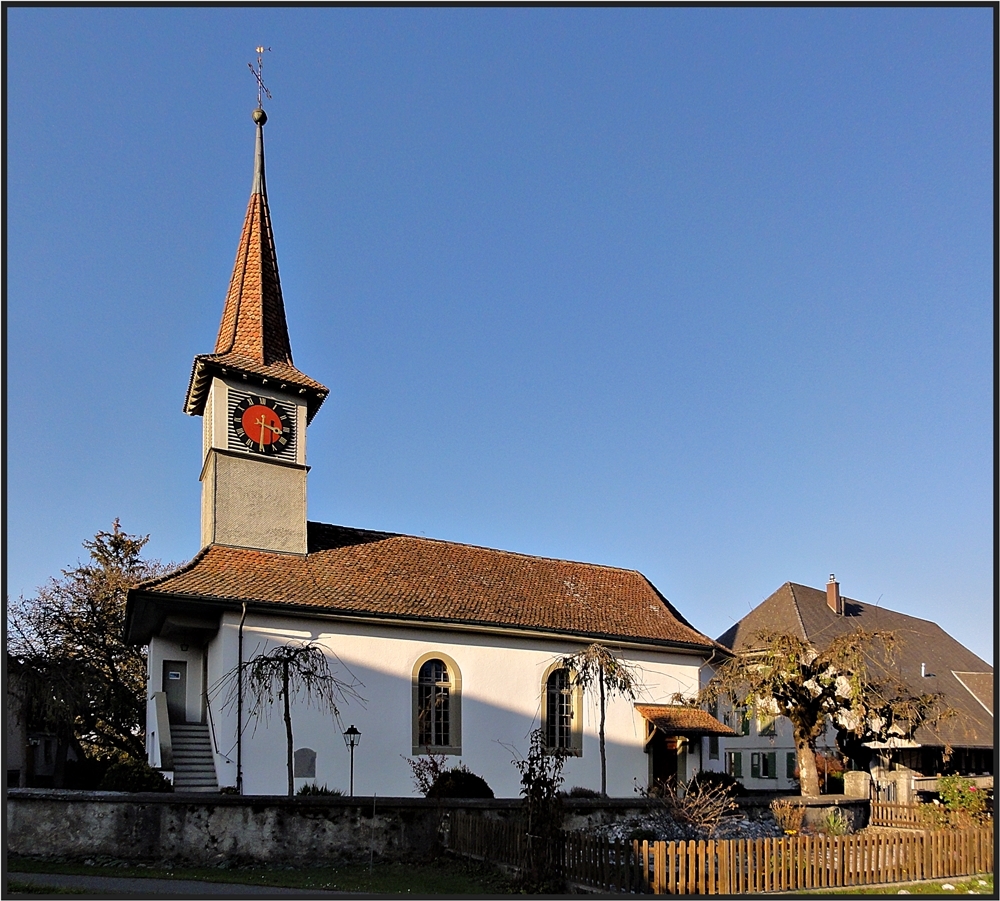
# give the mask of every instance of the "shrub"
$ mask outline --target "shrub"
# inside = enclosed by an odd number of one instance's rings
[[[959,827],[985,819],[987,805],[986,792],[978,788],[974,781],[958,775],[951,775],[938,778],[938,793],[947,812],[950,824]]]
[[[698,782],[694,779],[678,785],[675,779],[657,781],[649,790],[637,789],[642,796],[660,799],[669,817],[676,823],[693,828],[699,833],[709,836],[713,835],[726,814],[739,806],[734,802],[732,786],[708,779]]]
[[[536,729],[531,732],[528,756],[511,761],[521,776],[521,791],[526,830],[532,840],[528,842],[519,888],[528,893],[562,893],[566,886],[550,866],[550,856],[559,840],[564,812],[559,794],[563,779],[562,772],[566,757],[565,749],[550,750],[546,747],[544,730]]]
[[[599,791],[589,788],[581,786],[573,786],[567,791],[558,793],[562,796],[569,798],[597,798],[601,797]]]
[[[148,766],[145,761],[136,760],[132,758],[125,758],[110,765],[98,786],[100,790],[134,792],[169,792],[173,790],[171,783],[159,772]]]
[[[745,794],[745,789],[742,783],[729,774],[724,772],[703,770],[694,775],[691,785],[701,788],[722,787],[729,789],[732,796],[737,797]]]
[[[83,757],[78,760],[67,760],[65,767],[65,779],[64,786],[69,789],[86,790],[93,790],[98,789],[108,769],[114,761],[107,758],[91,758]]]
[[[493,798],[495,794],[483,778],[471,772],[463,764],[452,769],[439,774],[427,792],[425,797],[432,798]]]
[[[818,832],[833,836],[841,836],[850,833],[850,823],[848,818],[840,808],[836,807],[831,807],[826,810],[822,818],[816,827]]]
[[[401,755],[411,768],[414,784],[418,791],[426,797],[432,787],[445,771],[445,765],[448,759],[444,754],[433,754],[428,746],[425,754],[415,759],[409,758]]]
[[[321,786],[314,783],[308,783],[301,786],[297,792],[297,796],[313,796],[311,795],[342,797],[344,794],[342,790],[335,788],[331,789],[325,784]]]
[[[777,824],[787,834],[798,834],[801,830],[806,808],[787,799],[776,799],[770,803],[770,808]]]

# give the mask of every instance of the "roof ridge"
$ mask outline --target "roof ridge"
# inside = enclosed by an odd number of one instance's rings
[[[787,583],[792,600],[792,606],[804,640],[809,642],[809,634],[805,627],[799,608],[799,603],[795,593],[794,588],[797,583],[793,583],[789,580]],[[807,586],[799,586],[802,587],[809,587]]]
[[[643,573],[637,569],[597,563],[527,553],[445,539],[394,532],[388,532],[314,521],[309,521],[309,524],[343,529],[377,535],[382,535],[388,538],[410,538],[418,541],[429,542],[486,551],[520,557],[532,560],[537,560],[558,563],[568,563],[576,565],[633,574],[645,579]]]

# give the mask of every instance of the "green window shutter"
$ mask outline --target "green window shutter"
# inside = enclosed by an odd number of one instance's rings
[[[758,752],[751,752],[751,778],[761,778],[761,754]]]
[[[776,758],[776,752],[769,752],[765,754],[767,769],[766,778],[773,779],[777,779]]]
[[[729,752],[730,764],[730,774],[736,779],[741,779],[743,775],[742,766],[742,751]]]
[[[788,752],[786,759],[786,777],[789,779],[795,779],[795,770],[797,763],[795,752]]]

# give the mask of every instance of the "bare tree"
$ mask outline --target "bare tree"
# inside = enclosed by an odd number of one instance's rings
[[[254,656],[242,663],[242,680],[249,698],[249,715],[265,722],[276,699],[283,701],[283,716],[286,734],[287,794],[294,796],[293,742],[291,703],[293,698],[303,697],[307,706],[314,704],[332,714],[341,731],[340,704],[347,704],[352,699],[365,703],[356,688],[362,685],[336,656],[330,653],[349,678],[341,679],[331,664],[327,651],[317,642],[291,642]],[[223,677],[222,682],[229,684],[225,707],[236,705],[240,681],[238,665]]]
[[[607,774],[605,728],[607,697],[617,695],[634,700],[638,693],[640,686],[635,667],[627,663],[602,644],[594,643],[575,654],[562,657],[562,664],[570,670],[574,683],[586,691],[597,685],[600,715],[599,728],[599,741],[601,761],[601,795],[606,796]]]
[[[735,706],[746,706],[758,715],[785,716],[792,723],[802,796],[819,796],[819,781],[815,755],[817,743],[830,721],[842,733],[863,741],[891,735],[909,739],[920,724],[941,715],[938,696],[910,697],[890,673],[897,641],[893,632],[857,630],[835,637],[822,651],[793,634],[764,631],[755,636],[750,649],[727,660],[700,693],[700,702],[712,702],[723,696]]]

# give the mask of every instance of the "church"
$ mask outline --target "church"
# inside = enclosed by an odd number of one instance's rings
[[[286,793],[286,725],[278,697],[270,710],[251,710],[241,674],[250,662],[285,645],[320,647],[331,670],[356,690],[339,700],[339,719],[301,695],[291,705],[295,789],[312,784],[365,795],[410,796],[417,794],[408,760],[434,753],[483,777],[498,797],[516,797],[521,789],[514,756],[526,756],[532,730],[542,729],[546,746],[566,752],[565,786],[601,789],[600,711],[595,689],[584,692],[563,660],[597,642],[631,666],[637,678],[636,697],[609,696],[606,706],[607,792],[629,798],[658,778],[688,779],[701,769],[720,769],[718,736],[734,733],[707,713],[677,701],[694,698],[709,661],[725,650],[694,628],[640,572],[605,566],[545,558],[453,542],[311,522],[307,518],[307,433],[329,390],[293,365],[266,191],[263,130],[268,116],[258,104],[252,189],[214,351],[195,357],[183,412],[203,418],[201,549],[188,564],[129,591],[125,628],[127,641],[148,646],[146,743],[149,763],[172,778],[176,791],[233,791],[255,795]]]

